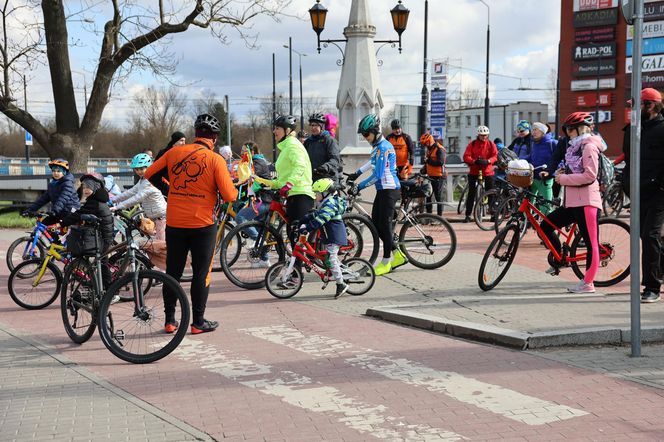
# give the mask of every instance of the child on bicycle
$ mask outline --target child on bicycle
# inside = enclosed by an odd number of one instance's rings
[[[143,152],[133,157],[131,167],[136,175],[140,178],[137,184],[128,190],[110,199],[115,205],[110,211],[124,210],[140,203],[146,217],[153,221],[155,225],[155,239],[165,241],[166,213],[166,201],[160,190],[149,181],[143,177],[145,171],[153,162],[151,157]]]
[[[52,175],[53,179],[49,182],[47,191],[38,198],[22,215],[26,216],[38,210],[47,203],[51,203],[51,214],[43,219],[42,223],[49,225],[57,223],[68,214],[80,207],[79,201],[74,186],[74,176],[69,171],[69,164],[67,160],[60,158],[56,158],[48,162]]]
[[[321,242],[326,245],[327,255],[325,264],[331,270],[332,276],[336,281],[336,289],[335,298],[339,297],[348,291],[348,286],[344,281],[338,254],[340,247],[347,244],[346,227],[342,219],[347,207],[346,201],[337,191],[331,178],[322,178],[313,183],[313,191],[321,194],[323,198],[317,210],[310,212],[300,219],[299,234],[306,234],[321,229]]]

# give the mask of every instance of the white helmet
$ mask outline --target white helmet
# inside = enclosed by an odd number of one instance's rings
[[[480,135],[489,135],[490,132],[488,127],[482,125],[477,127],[477,134]]]

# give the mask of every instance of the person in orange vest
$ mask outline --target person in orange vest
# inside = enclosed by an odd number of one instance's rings
[[[397,119],[395,119],[390,122],[392,133],[385,138],[393,145],[396,155],[396,160],[397,172],[400,179],[403,180],[407,179],[412,170],[412,159],[414,147],[414,144],[410,136],[402,131],[401,122]]]
[[[446,150],[440,143],[436,142],[433,136],[429,133],[425,133],[420,138],[420,144],[427,149],[425,156],[425,164],[422,168],[421,173],[430,177],[433,190],[432,195],[426,198],[426,209],[427,213],[432,213],[432,207],[434,198],[435,198],[438,216],[442,216],[443,210],[443,194],[444,180],[446,173],[444,169],[446,158]]]

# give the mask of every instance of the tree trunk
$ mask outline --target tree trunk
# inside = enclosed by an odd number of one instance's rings
[[[70,171],[76,174],[82,174],[87,172],[88,161],[90,157],[90,147],[93,142],[89,139],[84,139],[74,136],[65,135],[56,133],[51,135],[49,139],[50,148],[52,152],[57,152],[57,154],[51,154],[52,157],[61,156],[69,161],[70,167]]]

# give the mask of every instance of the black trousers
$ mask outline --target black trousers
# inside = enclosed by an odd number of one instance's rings
[[[401,195],[401,191],[396,189],[388,189],[384,190],[377,190],[372,209],[372,220],[377,230],[383,245],[383,258],[390,258],[392,250],[396,249],[394,242],[393,228],[392,225],[394,217],[396,204]]]
[[[584,212],[584,207],[559,207],[546,216],[554,225],[560,228],[576,223],[578,227],[587,249],[586,269],[588,269],[593,258],[589,231]],[[560,240],[553,227],[544,220],[540,225],[544,233],[559,254],[561,253],[562,247]],[[597,215],[598,220],[601,210],[598,210]],[[596,232],[597,236],[600,233]]]
[[[286,206],[286,214],[289,220],[288,235],[291,245],[297,244],[298,236],[299,220],[310,211],[314,208],[315,200],[307,195],[295,195],[287,197]]]
[[[642,284],[646,289],[659,294],[662,283],[664,263],[664,259],[662,247],[661,231],[664,220],[664,201],[646,202],[641,201],[640,215],[641,229],[640,236],[642,243]]]
[[[192,260],[193,278],[191,284],[191,298],[193,323],[199,325],[203,322],[209,291],[210,275],[216,237],[217,226],[213,224],[207,227],[195,228],[182,228],[166,227],[166,240],[167,248],[166,273],[179,281],[182,276],[188,255],[191,251]],[[173,316],[175,311],[176,301],[175,295],[164,289],[165,312],[167,321],[175,319]]]
[[[432,195],[426,198],[426,204],[427,202],[426,211],[428,213],[432,213],[432,205],[434,198],[436,202],[437,214],[441,216],[443,212],[443,208],[442,204],[444,200],[443,197],[443,193],[445,181],[445,178],[441,177],[431,177],[431,183],[433,191]]]
[[[476,187],[478,180],[478,176],[468,174],[468,193],[466,201],[466,216],[469,217],[472,215],[473,211],[476,194]],[[488,191],[494,187],[494,176],[483,176],[484,184],[484,188]]]

